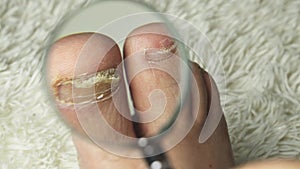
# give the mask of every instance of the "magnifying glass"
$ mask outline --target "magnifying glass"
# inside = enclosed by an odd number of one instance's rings
[[[188,61],[192,55],[193,59],[208,65],[216,65],[216,60],[202,60],[206,57],[197,57],[201,54],[208,56],[214,55],[206,38],[189,23],[175,16],[157,12],[148,5],[127,1],[100,1],[69,15],[59,25],[51,38],[45,65],[47,74],[52,74],[48,71],[54,62],[52,55],[59,45],[54,49],[55,43],[66,37],[75,36],[80,36],[85,33],[89,34],[80,48],[67,48],[59,52],[77,51],[76,57],[70,77],[56,76],[47,82],[54,105],[60,109],[71,110],[67,113],[58,113],[72,128],[75,122],[78,126],[74,128],[83,134],[101,148],[114,154],[131,158],[144,158],[149,166],[149,168],[160,169],[172,168],[165,153],[181,141],[191,129],[197,116],[197,103],[192,106],[185,106],[191,101],[188,96],[191,86],[196,86],[189,67]],[[125,46],[133,39],[144,35],[154,37],[161,37],[157,43],[159,47],[153,46],[143,48],[134,52],[128,52],[133,48]],[[104,66],[109,62],[110,53],[117,47],[120,51],[120,62],[112,67]],[[117,127],[120,121],[129,121],[132,126],[133,134],[128,133]],[[148,24],[163,26],[164,31],[158,31],[155,25],[143,31],[133,31]],[[92,59],[98,56],[93,50],[98,47],[105,46],[105,50],[101,51],[102,55],[97,59]],[[160,88],[162,77],[167,77],[172,82]],[[118,113],[113,120],[109,115],[110,111]],[[113,39],[114,43],[103,43],[103,39]],[[147,133],[145,129],[153,123],[155,127],[150,128],[151,132]],[[200,98],[194,98],[193,102],[200,102]],[[190,36],[193,30],[198,37]],[[72,113],[76,118],[69,120]],[[137,40],[130,43],[144,43]],[[133,86],[142,85],[138,90]],[[193,43],[196,48],[191,47]],[[144,79],[149,79],[154,81],[148,81]],[[138,80],[142,79],[142,84]]]

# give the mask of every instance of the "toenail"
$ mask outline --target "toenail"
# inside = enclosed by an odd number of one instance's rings
[[[146,58],[149,62],[158,62],[163,61],[169,58],[176,53],[177,46],[175,42],[172,40],[168,39],[164,39],[164,40],[160,42],[161,47],[159,48],[152,48],[144,49],[144,53]]]
[[[73,78],[58,78],[52,86],[54,93],[55,99],[61,104],[65,105],[84,104],[104,101],[112,97],[113,94],[117,91],[120,79],[120,78],[115,68],[109,68],[111,69],[104,70],[91,74],[84,74],[72,79]]]
[[[170,52],[175,53],[177,48],[176,48],[177,46],[175,41],[169,38],[167,38],[163,39],[163,40],[159,42],[161,47],[161,51]]]

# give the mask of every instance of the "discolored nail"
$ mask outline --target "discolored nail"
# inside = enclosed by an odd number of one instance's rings
[[[146,58],[149,62],[158,62],[163,61],[169,58],[176,53],[177,49],[177,45],[174,40],[172,40],[168,38],[166,38],[160,42],[160,48],[152,48],[144,49],[144,53]]]
[[[159,42],[161,46],[161,50],[164,51],[169,52],[176,53],[176,49],[177,45],[175,41],[174,40],[170,38],[166,38]]]
[[[85,104],[104,101],[112,97],[113,94],[117,91],[120,79],[117,69],[113,68],[108,69],[104,70],[91,74],[84,74],[77,77],[73,79],[71,78],[64,78],[60,79],[58,78],[52,86],[52,88],[54,91],[54,95],[57,102],[63,105]]]

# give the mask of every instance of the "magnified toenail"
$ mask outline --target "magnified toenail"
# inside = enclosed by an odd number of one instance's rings
[[[177,46],[175,42],[174,41],[167,38],[160,42],[161,47],[159,48],[154,48],[144,49],[144,53],[146,58],[149,62],[158,62],[163,61],[169,58],[176,53]]]
[[[93,74],[84,74],[74,79],[70,78],[66,78],[58,79],[52,86],[56,100],[60,103],[64,105],[85,104],[104,101],[112,97],[113,94],[117,91],[120,78],[115,68],[111,68],[109,69],[100,71]]]

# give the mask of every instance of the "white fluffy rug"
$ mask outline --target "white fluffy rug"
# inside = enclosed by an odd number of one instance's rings
[[[171,13],[182,17],[190,21],[209,37],[218,54],[222,56],[227,79],[226,100],[225,110],[236,161],[240,163],[251,160],[278,156],[300,158],[300,35],[300,0],[235,0],[231,1],[217,0],[177,0],[171,1],[147,0],[147,2],[153,4],[159,11]],[[0,125],[0,168],[6,169],[27,168],[77,168],[76,152],[71,141],[69,131],[56,115],[45,95],[44,85],[41,81],[42,58],[47,39],[59,20],[69,11],[85,6],[89,3],[83,0],[0,0]]]

